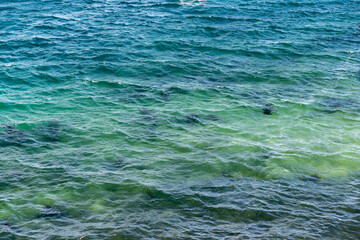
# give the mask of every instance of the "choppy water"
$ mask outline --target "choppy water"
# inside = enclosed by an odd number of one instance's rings
[[[174,239],[360,239],[360,47],[360,2],[356,0],[207,0],[150,0],[138,1],[93,0],[3,1],[0,7],[0,239]]]

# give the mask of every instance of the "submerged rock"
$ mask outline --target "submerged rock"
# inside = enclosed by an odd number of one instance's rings
[[[5,127],[4,132],[5,133],[1,135],[1,140],[0,138],[1,145],[20,145],[27,142],[29,139],[25,132],[21,130],[16,128],[12,125],[6,124],[2,125]]]
[[[5,126],[5,130],[4,130],[6,134],[10,137],[21,137],[25,136],[25,132],[14,127],[14,126],[7,124],[3,125]]]
[[[266,104],[264,108],[263,109],[263,113],[266,115],[272,115],[272,114],[275,110],[273,106],[269,104]]]

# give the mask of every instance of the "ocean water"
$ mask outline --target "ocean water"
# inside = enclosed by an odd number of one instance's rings
[[[132,239],[360,239],[360,74],[360,0],[112,0],[0,0],[0,239],[107,239],[111,240]]]

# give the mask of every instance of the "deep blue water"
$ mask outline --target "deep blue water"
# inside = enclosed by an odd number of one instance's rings
[[[0,239],[224,239],[360,239],[360,1],[356,0],[179,0],[116,1],[112,0],[42,0],[10,1],[0,0]]]

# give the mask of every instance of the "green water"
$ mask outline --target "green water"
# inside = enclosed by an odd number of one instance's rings
[[[184,1],[43,1],[28,1],[0,2],[0,125],[0,239],[175,239],[359,239],[360,205],[360,114],[359,35],[356,21],[360,14],[359,1]]]

